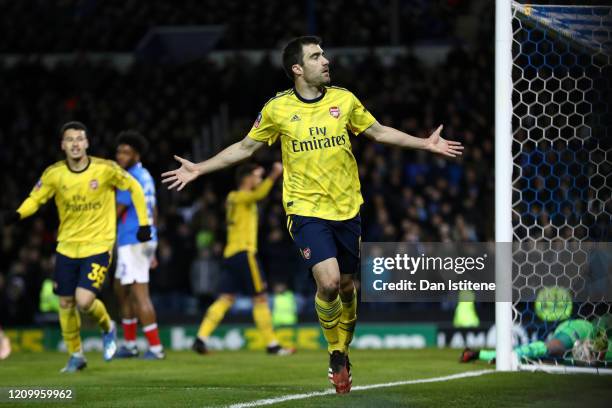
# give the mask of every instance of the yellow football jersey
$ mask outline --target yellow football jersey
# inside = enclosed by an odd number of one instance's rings
[[[229,257],[239,252],[245,251],[256,253],[257,249],[258,216],[257,209],[257,203],[268,195],[273,185],[273,181],[269,178],[265,178],[253,191],[240,190],[229,192],[226,202],[227,242],[224,252],[224,257]]]
[[[60,222],[59,227],[57,252],[72,258],[82,258],[112,250],[116,237],[116,216],[115,189],[130,190],[140,225],[148,225],[147,212],[144,193],[138,181],[115,162],[89,156],[90,162],[85,169],[79,172],[72,171],[65,161],[60,161],[48,167],[27,198],[17,210],[23,219],[33,214],[52,197],[55,197]]]
[[[352,218],[358,213],[363,200],[361,193],[357,165],[351,149],[351,144],[348,131],[358,135],[375,123],[375,119],[352,93],[346,89],[335,87],[326,87],[320,97],[313,100],[305,100],[292,89],[281,93],[267,102],[258,116],[248,136],[254,140],[266,142],[271,145],[280,137],[284,172],[283,191],[283,203],[287,214],[310,216],[331,220],[344,220]]]

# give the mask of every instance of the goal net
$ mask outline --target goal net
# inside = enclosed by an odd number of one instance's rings
[[[557,6],[525,4],[512,2],[512,222],[513,244],[512,257],[514,343],[519,344],[549,338],[563,321],[570,319],[585,319],[595,325],[612,312],[609,294],[612,255],[610,251],[612,197],[609,176],[612,170],[610,106],[612,99],[612,6]],[[520,362],[519,369],[567,370],[571,368],[605,371],[612,367],[612,363],[604,358],[594,359],[578,355],[575,348],[558,357]]]

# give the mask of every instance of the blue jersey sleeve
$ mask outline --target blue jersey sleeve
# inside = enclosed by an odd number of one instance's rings
[[[125,205],[126,206],[130,206],[132,202],[131,199],[130,192],[126,190],[117,190],[116,193],[116,198],[117,204]]]

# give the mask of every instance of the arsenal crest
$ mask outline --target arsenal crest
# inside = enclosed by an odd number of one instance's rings
[[[334,106],[335,107],[330,107],[329,111],[331,116],[337,119],[339,118],[340,114],[340,110],[338,107]]]
[[[303,249],[302,252],[303,257],[307,260],[310,259],[311,255],[311,249],[307,247],[308,248]]]
[[[94,179],[90,181],[90,187],[92,190],[96,190],[97,189],[99,185],[97,180],[95,179]]]

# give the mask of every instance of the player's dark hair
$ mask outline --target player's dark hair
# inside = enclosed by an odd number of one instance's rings
[[[293,39],[283,48],[282,57],[283,68],[288,77],[293,80],[294,76],[292,69],[292,66],[296,64],[303,65],[303,46],[312,44],[319,45],[323,42],[320,37],[314,36],[302,36]]]
[[[76,121],[71,121],[62,125],[60,129],[60,139],[64,138],[63,137],[65,132],[70,129],[77,130],[83,130],[88,137],[88,132],[87,128],[82,122]]]
[[[141,155],[145,154],[148,148],[148,142],[142,134],[137,131],[133,130],[124,130],[118,134],[116,142],[116,146],[123,144],[129,145],[131,147],[138,153]]]
[[[248,176],[252,174],[253,171],[259,167],[257,164],[249,162],[241,165],[237,168],[236,173],[236,182],[239,187],[243,179]]]

